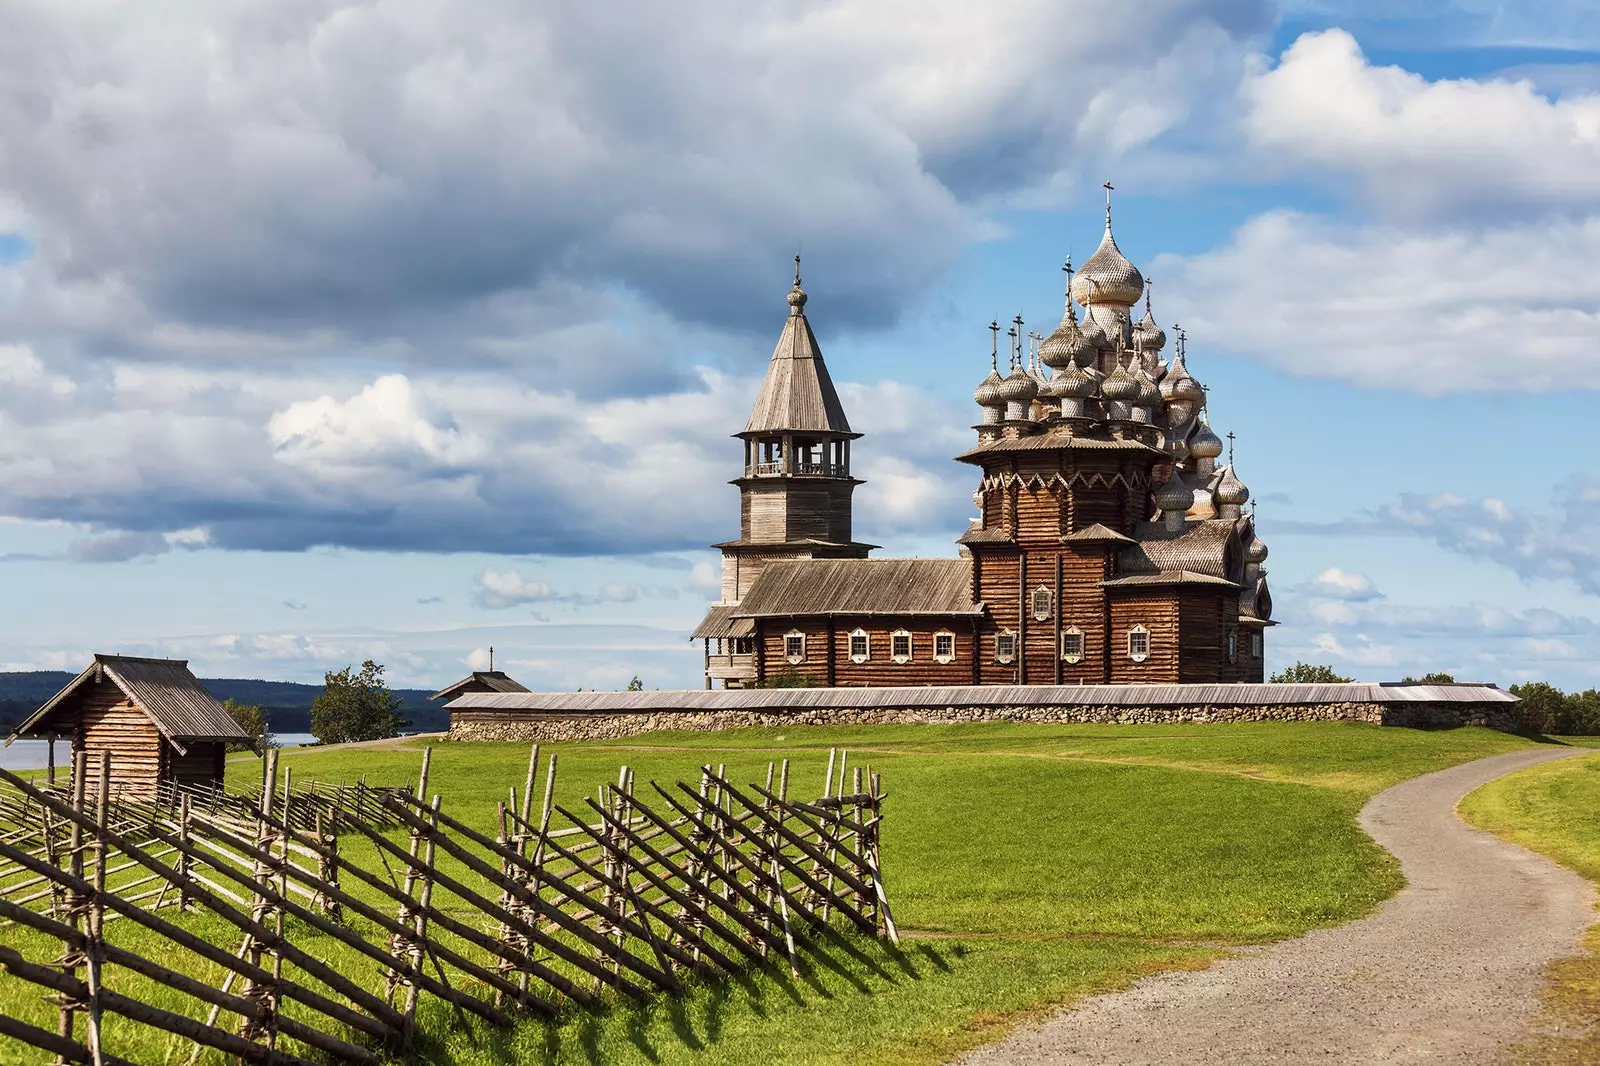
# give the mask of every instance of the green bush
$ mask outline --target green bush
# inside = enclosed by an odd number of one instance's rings
[[[398,713],[404,701],[392,693],[383,679],[384,667],[367,659],[357,674],[349,666],[340,671],[325,673],[325,690],[315,698],[310,711],[312,733],[324,744],[392,738],[411,723]]]
[[[1292,666],[1273,674],[1269,679],[1269,683],[1311,683],[1334,684],[1350,683],[1353,679],[1339,675],[1330,665],[1297,662]]]

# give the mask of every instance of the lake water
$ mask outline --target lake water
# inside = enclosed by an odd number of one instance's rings
[[[8,747],[0,748],[0,768],[14,771],[44,769],[48,763],[48,742],[44,740],[18,739]],[[316,743],[315,736],[308,733],[275,734],[275,739],[280,747],[294,747]],[[71,744],[64,740],[57,744],[56,755],[58,766],[67,767],[71,758]]]

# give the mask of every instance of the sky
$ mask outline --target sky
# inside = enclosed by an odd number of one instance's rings
[[[373,657],[398,685],[443,685],[494,660],[532,689],[698,686],[700,654],[686,636],[718,592],[716,542],[737,535],[738,431],[786,315],[793,254],[802,251],[808,314],[856,429],[857,534],[891,556],[950,557],[971,513],[972,389],[987,372],[991,318],[1049,331],[1062,313],[1062,260],[1098,244],[1110,179],[1119,245],[1151,279],[1155,316],[1188,331],[1191,370],[1208,386],[1213,426],[1236,434],[1238,470],[1255,497],[1279,626],[1268,634],[1268,669],[1305,659],[1372,681],[1443,669],[1463,679],[1600,687],[1600,474],[1589,433],[1600,390],[1600,9],[1589,3],[1241,0],[800,0],[582,4],[397,0],[136,4],[14,0],[0,7],[0,596],[0,669],[79,669],[95,651],[186,657],[201,675],[303,680]]]

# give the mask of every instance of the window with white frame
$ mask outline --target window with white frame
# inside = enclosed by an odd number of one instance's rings
[[[1070,627],[1062,632],[1060,654],[1062,660],[1070,664],[1076,664],[1082,660],[1084,651],[1084,635],[1080,628]]]
[[[1148,658],[1150,649],[1150,631],[1142,625],[1136,625],[1128,631],[1128,658],[1135,662],[1143,662]]]
[[[798,664],[805,661],[806,655],[806,639],[805,634],[796,630],[792,630],[785,635],[785,659],[791,664]]]
[[[1231,628],[1227,631],[1226,638],[1226,648],[1228,661],[1231,663],[1236,663],[1238,658],[1238,630]]]
[[[869,634],[864,630],[859,628],[849,633],[849,658],[854,663],[864,663],[870,660],[870,643]]]
[[[1263,636],[1259,633],[1253,633],[1251,636],[1251,653],[1253,658],[1260,659],[1263,653]]]
[[[1031,598],[1031,610],[1033,618],[1037,621],[1046,621],[1052,617],[1053,609],[1053,594],[1050,588],[1041,585],[1033,591]]]
[[[955,635],[948,631],[940,631],[934,635],[934,659],[941,664],[946,664],[955,660]]]
[[[1010,663],[1015,659],[1017,638],[1015,633],[1006,631],[995,634],[995,661],[1001,663]]]
[[[912,660],[912,634],[904,629],[893,632],[891,636],[891,658],[897,663],[904,663]]]

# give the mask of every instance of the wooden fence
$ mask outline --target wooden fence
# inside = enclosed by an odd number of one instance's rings
[[[240,796],[169,791],[152,804],[120,802],[109,792],[109,765],[76,763],[69,788],[42,786],[0,769],[0,923],[29,930],[33,956],[0,937],[0,972],[35,987],[58,1008],[54,1032],[0,1012],[0,1034],[55,1056],[55,1063],[122,1063],[103,1035],[107,1016],[192,1042],[193,1062],[206,1048],[247,1063],[378,1062],[418,1050],[417,1008],[424,995],[444,1002],[462,1027],[512,1025],[520,1014],[552,1019],[561,1011],[684,990],[686,975],[713,980],[750,965],[796,965],[796,937],[837,937],[836,925],[898,940],[881,873],[879,845],[883,796],[879,775],[857,765],[847,785],[847,753],[830,752],[823,795],[808,803],[790,797],[790,763],[768,766],[765,783],[738,786],[707,765],[695,784],[637,786],[630,768],[575,809],[555,802],[557,758],[549,756],[541,788],[536,744],[521,791],[511,786],[489,829],[474,827],[427,790],[432,749],[425,749],[416,788],[298,787],[269,750],[260,787]],[[234,951],[196,934],[188,914],[213,915],[236,932]],[[160,996],[118,990],[153,983]],[[57,943],[60,954],[42,960],[39,946]],[[107,936],[117,920],[140,928]],[[219,966],[219,982],[196,976]]]

